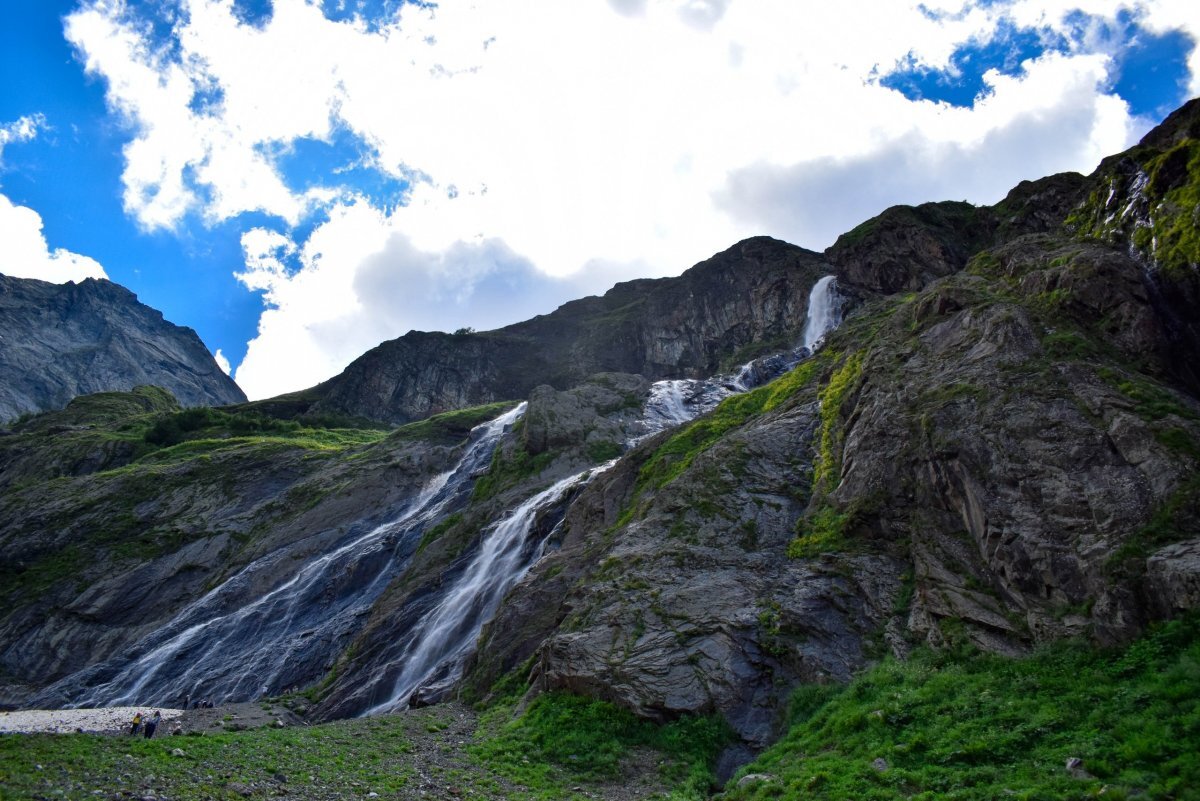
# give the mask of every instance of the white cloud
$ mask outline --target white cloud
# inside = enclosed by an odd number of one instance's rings
[[[939,200],[967,200],[979,204],[997,203],[1017,182],[1067,170],[1089,172],[1103,157],[1126,147],[1133,135],[1122,100],[1092,92],[1104,75],[1102,60],[1048,56],[1028,65],[1028,76],[1020,80],[993,74],[984,77],[997,93],[977,104],[974,111],[938,109],[943,136],[935,139],[917,127],[867,152],[837,159],[814,159],[786,165],[759,163],[732,172],[725,186],[717,194],[719,204],[735,218],[776,233],[785,239],[827,246],[840,234],[889,206]]]
[[[220,369],[228,375],[232,375],[232,368],[230,363],[219,347],[214,354],[214,359]]]
[[[54,283],[82,280],[86,278],[108,278],[99,262],[62,248],[50,249],[43,233],[43,220],[37,212],[30,208],[14,204],[7,196],[0,194],[0,269],[0,273],[14,277],[38,279]],[[0,125],[0,168],[3,168],[3,150],[7,145],[31,141],[49,127],[43,114],[26,115],[13,122]]]
[[[2,159],[4,147],[10,143],[30,141],[36,137],[39,131],[47,128],[45,116],[40,114],[22,116],[14,122],[0,125],[0,166],[4,165]]]
[[[270,307],[262,315],[257,333],[235,375],[239,384],[251,399],[313,385],[342,369],[347,363],[382,341],[411,330],[453,331],[464,326],[486,331],[550,311],[567,300],[603,291],[616,282],[650,273],[646,264],[595,263],[573,276],[559,279],[544,273],[498,238],[454,243],[444,250],[423,251],[406,235],[403,212],[388,217],[361,200],[336,207],[330,219],[299,245],[278,232],[258,227],[242,236],[248,269],[237,277],[249,288],[261,291]]]
[[[92,0],[67,18],[67,33],[91,72],[107,80],[109,104],[132,126],[124,176],[126,208],[147,228],[170,227],[192,211],[218,221],[261,210],[283,221],[273,229],[259,223],[243,240],[248,265],[239,278],[269,303],[236,377],[251,397],[300,388],[332,375],[366,348],[412,328],[486,327],[525,307],[504,298],[505,280],[545,306],[578,286],[599,288],[615,275],[674,273],[746,236],[767,232],[813,248],[890,203],[945,199],[991,202],[1019,180],[1065,169],[1090,169],[1098,158],[1129,143],[1138,132],[1120,100],[1105,95],[1107,56],[1081,50],[1034,60],[1023,77],[989,76],[992,94],[969,110],[910,100],[877,84],[878,75],[904,59],[944,68],[961,42],[989,37],[1001,20],[1062,29],[1069,10],[1113,16],[1119,0],[1021,0],[982,8],[956,0],[914,6],[885,2],[822,4],[736,0],[446,0],[433,9],[404,4],[398,18],[369,27],[361,21],[333,22],[307,0],[274,0],[272,17],[259,26],[240,25],[230,0],[183,0],[171,47],[162,47],[118,0]],[[312,190],[288,185],[280,159],[298,139],[329,140],[336,127],[367,143],[378,169],[413,183],[401,208],[377,209],[331,176]],[[1190,0],[1153,0],[1136,6],[1149,25],[1200,32]],[[293,227],[317,208],[330,219],[298,242]]]
[[[42,232],[43,224],[41,216],[33,209],[13,204],[7,197],[0,193],[0,248],[0,273],[13,277],[34,278],[54,283],[82,280],[86,278],[107,278],[106,273],[97,261],[61,248],[50,249]]]

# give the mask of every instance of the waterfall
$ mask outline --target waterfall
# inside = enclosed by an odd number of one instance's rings
[[[716,407],[725,398],[760,386],[782,375],[812,354],[822,343],[826,335],[840,323],[841,299],[837,294],[835,275],[820,278],[810,290],[807,307],[807,321],[801,345],[793,350],[754,360],[743,365],[734,373],[705,379],[671,379],[655,382],[643,408],[642,430],[629,444],[633,444],[647,436],[692,420]]]
[[[501,437],[525,411],[525,403],[474,430],[456,467],[429,480],[394,519],[368,530],[351,528],[333,548],[294,566],[305,543],[293,543],[256,559],[121,655],[61,680],[38,696],[57,704],[65,698],[70,705],[173,704],[187,696],[221,702],[250,700],[308,682],[327,667],[329,656],[344,649],[387,586],[404,570],[422,534],[451,511],[462,507],[479,472],[486,468]],[[443,586],[414,602],[407,613],[412,621],[389,649],[396,654],[368,688],[367,714],[395,710],[418,694],[422,700],[436,698],[457,681],[481,631],[508,592],[534,564],[549,537],[534,537],[541,521],[579,487],[616,461],[566,477],[498,518],[483,530],[477,549],[448,568]],[[654,383],[644,410],[639,438],[690,421],[733,394],[748,391],[785,373],[806,357],[839,322],[840,305],[832,275],[818,280],[810,293],[804,341],[794,350],[754,360],[732,373],[704,380],[676,379]]]
[[[836,290],[836,277],[831,275],[822,277],[811,289],[808,303],[807,322],[804,334],[803,345],[810,353],[814,351],[827,335],[840,321],[840,305]]]
[[[415,692],[426,692],[427,700],[434,700],[460,678],[463,665],[475,646],[483,626],[493,617],[503,597],[525,574],[541,555],[544,543],[529,540],[539,513],[559,503],[567,493],[615,464],[614,460],[565,478],[527,500],[485,530],[479,548],[465,568],[421,618],[402,635],[403,641],[397,660],[402,668],[385,700],[366,710],[363,715],[377,714],[405,707]]]
[[[342,645],[357,631],[358,621],[405,565],[423,531],[444,516],[449,506],[470,489],[472,476],[486,466],[500,437],[524,413],[525,403],[497,418],[475,428],[456,467],[431,479],[396,518],[368,531],[305,563],[291,575],[277,576],[294,546],[285,547],[257,559],[191,605],[136,646],[120,661],[114,660],[63,679],[46,692],[66,695],[74,706],[134,704],[169,705],[188,695],[220,702],[250,700],[311,679],[312,665],[322,669],[332,646]]]

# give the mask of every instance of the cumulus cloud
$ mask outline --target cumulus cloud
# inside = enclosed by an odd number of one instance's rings
[[[979,204],[997,203],[1017,182],[1063,171],[1089,172],[1105,156],[1124,148],[1134,133],[1121,100],[1091,91],[1104,74],[1102,61],[1051,56],[1028,65],[1029,76],[1019,81],[995,75],[984,76],[994,89],[1013,83],[1006,91],[978,104],[974,112],[942,110],[946,130],[969,123],[968,118],[994,113],[1001,122],[981,129],[976,137],[952,135],[937,140],[916,128],[865,153],[837,159],[814,159],[786,165],[759,163],[733,171],[716,195],[719,204],[735,217],[793,240],[825,248],[840,234],[889,206],[939,200],[965,200]],[[1013,103],[1017,108],[993,110],[991,104]]]
[[[177,0],[178,13],[156,29],[140,17],[148,6],[88,0],[67,18],[66,32],[89,72],[106,80],[108,103],[131,128],[123,175],[126,207],[146,228],[170,228],[191,213],[216,221],[264,211],[278,222],[247,224],[242,282],[266,301],[258,332],[235,375],[252,397],[300,388],[326,378],[376,342],[414,328],[488,327],[551,306],[584,286],[598,291],[617,276],[672,274],[748,235],[767,233],[814,248],[888,204],[950,198],[990,203],[1019,180],[1065,169],[1090,169],[1098,158],[1129,143],[1140,132],[1121,100],[1107,94],[1112,55],[1077,41],[1028,61],[1021,73],[986,75],[989,92],[969,109],[912,100],[879,84],[881,76],[903,63],[947,70],[963,42],[985,42],[1004,24],[1066,36],[1072,12],[1111,18],[1128,5],[1120,0],[962,2],[817,4],[736,0],[451,0],[432,6],[405,4],[383,19],[331,19],[311,0],[273,0],[271,14],[245,24],[230,0]],[[334,165],[316,181],[297,181],[288,160],[307,143],[328,143],[336,154],[339,137],[351,137],[364,155],[355,171]],[[1148,0],[1130,9],[1149,27],[1200,32],[1188,0]],[[372,195],[349,179],[363,165],[391,182],[390,196]]]
[[[261,317],[258,332],[234,376],[250,398],[276,393],[282,385],[294,390],[318,383],[376,344],[410,330],[452,331],[465,327],[488,330],[545,313],[571,299],[603,291],[617,281],[648,274],[644,263],[596,263],[570,277],[555,277],[540,271],[500,239],[459,240],[443,250],[425,251],[414,244],[397,217],[388,218],[362,200],[342,206],[301,245],[275,231],[258,228],[242,237],[248,269],[237,277],[249,288],[261,291],[270,308]]]
[[[43,234],[43,220],[37,212],[30,208],[14,204],[7,196],[0,194],[0,242],[4,243],[0,251],[0,273],[14,277],[34,278],[54,283],[82,280],[86,278],[108,278],[102,266],[93,259],[59,248],[51,250]],[[48,127],[44,115],[36,114],[22,117],[14,122],[0,125],[0,168],[3,168],[3,150],[10,144],[30,141]]]
[[[14,204],[4,195],[0,193],[0,242],[4,243],[0,251],[0,273],[14,277],[33,278],[54,283],[82,280],[86,278],[108,278],[100,263],[92,259],[61,248],[50,249],[42,231],[43,223],[41,216],[32,209]]]

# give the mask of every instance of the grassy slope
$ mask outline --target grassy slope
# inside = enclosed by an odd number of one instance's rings
[[[725,733],[715,719],[692,719],[657,727],[604,703],[562,695],[548,695],[536,700],[522,717],[513,719],[511,705],[496,706],[482,717],[473,734],[472,719],[453,706],[435,707],[405,714],[294,728],[269,728],[202,736],[161,737],[155,740],[101,735],[0,735],[0,799],[45,798],[62,789],[67,797],[87,798],[97,789],[105,796],[130,789],[137,795],[152,792],[171,799],[237,799],[247,789],[255,796],[282,791],[290,798],[311,799],[363,797],[372,792],[384,797],[458,797],[469,799],[641,798],[650,795],[699,798],[710,784],[708,766]]]
[[[809,798],[814,799],[1051,799],[1087,797],[1161,799],[1200,799],[1200,617],[1194,615],[1162,625],[1124,651],[1105,652],[1075,643],[1059,643],[1021,661],[964,652],[920,653],[904,664],[887,660],[846,687],[808,686],[795,691],[788,734],[739,774],[765,774],[769,779],[730,783],[729,799]],[[1074,756],[1094,778],[1072,778],[1064,766]],[[885,771],[872,766],[876,759],[886,760]]]
[[[1060,643],[1019,661],[964,651],[920,652],[906,663],[884,662],[846,687],[812,685],[795,691],[787,735],[731,781],[725,799],[994,799],[1129,798],[1200,799],[1200,617],[1194,615],[1161,626],[1123,651],[1100,651],[1075,643]],[[72,798],[135,787],[150,775],[155,792],[174,799],[237,798],[238,786],[269,787],[275,773],[286,776],[288,797],[417,796],[426,779],[462,798],[635,798],[657,790],[661,798],[700,799],[708,793],[711,763],[727,734],[713,718],[693,718],[658,727],[602,702],[555,693],[537,698],[520,717],[512,717],[515,696],[485,712],[474,735],[428,739],[453,725],[453,707],[303,728],[263,729],[200,737],[166,737],[151,741],[91,735],[0,736],[0,798],[41,798],[61,788]],[[1078,757],[1093,778],[1071,778],[1064,766],[1068,758]],[[882,757],[886,771],[872,766]]]
[[[473,426],[496,416],[513,404],[494,404],[442,414],[389,432],[377,429],[329,428],[266,416],[250,407],[179,409],[167,393],[149,386],[130,393],[105,393],[77,398],[65,410],[32,417],[15,426],[13,435],[0,441],[3,452],[24,458],[26,475],[17,477],[0,509],[12,515],[13,530],[20,519],[53,507],[57,510],[47,524],[64,529],[92,511],[99,522],[84,527],[67,546],[27,554],[20,564],[0,565],[0,597],[32,598],[67,578],[79,575],[83,565],[114,559],[123,564],[159,557],[211,532],[203,525],[190,520],[158,530],[146,525],[133,512],[139,505],[171,492],[230,487],[237,476],[265,460],[279,463],[290,459],[308,476],[338,462],[362,459],[417,441],[449,446],[464,440]],[[87,454],[111,452],[113,443],[125,446],[118,456],[99,463],[99,471],[70,475]],[[304,485],[307,505],[321,497],[320,488]],[[284,504],[281,509],[301,509],[304,505]]]

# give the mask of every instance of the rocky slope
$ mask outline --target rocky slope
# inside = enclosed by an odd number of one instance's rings
[[[376,347],[352,363],[342,374],[305,393],[309,413],[334,413],[400,424],[449,409],[527,396],[539,384],[565,390],[599,371],[638,374],[646,378],[704,377],[768,351],[792,346],[802,333],[809,290],[819,277],[832,271],[821,255],[766,237],[757,237],[738,244],[674,278],[637,280],[619,284],[602,296],[572,301],[550,314],[490,332],[450,334],[414,332]]]
[[[212,406],[245,401],[244,393],[219,367],[194,331],[168,323],[158,312],[138,302],[136,296],[120,286],[104,280],[87,279],[79,283],[58,284],[0,276],[0,423],[24,414],[62,408],[75,396],[104,391],[129,390],[138,385],[157,385],[166,388],[185,406]]]
[[[234,608],[271,590],[308,560],[396,515],[426,482],[453,461],[459,444],[479,418],[468,413],[394,432],[309,429],[246,412],[184,411],[159,388],[140,388],[131,393],[108,393],[77,398],[65,410],[32,417],[0,438],[0,567],[4,601],[0,624],[1,703],[17,704],[62,677],[87,668],[96,682],[120,668],[121,657],[131,645],[259,557],[273,555],[273,569],[236,588],[227,601]],[[320,678],[342,645],[335,636],[321,648],[296,651],[279,681],[288,685]],[[64,703],[88,686],[81,677],[76,686],[48,695],[40,704]],[[358,578],[353,573],[330,581],[323,589],[333,597]]]
[[[1150,620],[1195,607],[1200,598],[1200,412],[1194,380],[1198,249],[1165,252],[1156,226],[1196,210],[1175,200],[1200,184],[1200,160],[1156,194],[1154,178],[1120,183],[1127,174],[1154,176],[1193,148],[1198,105],[1193,102],[1126,156],[1109,160],[1090,178],[1060,176],[1024,185],[996,208],[973,210],[956,203],[890,210],[842,238],[827,254],[849,286],[870,301],[848,319],[821,354],[771,386],[729,401],[697,423],[643,444],[583,493],[568,512],[559,550],[533,567],[484,634],[469,685],[482,693],[500,675],[519,668],[539,688],[562,688],[598,695],[655,717],[720,710],[748,743],[760,745],[772,738],[784,696],[799,682],[842,680],[888,650],[901,655],[917,643],[969,642],[988,650],[1015,654],[1040,641],[1079,634],[1103,642],[1127,641]],[[1097,198],[1116,185],[1104,209],[1149,208],[1127,240],[1115,224],[1096,235]]]
[[[800,683],[843,681],[882,657],[926,644],[1019,654],[1044,641],[1079,636],[1103,644],[1128,642],[1150,622],[1200,605],[1200,247],[1195,218],[1200,189],[1200,104],[1192,102],[1126,154],[1106,160],[1092,176],[1061,175],[1022,184],[994,208],[948,203],[891,209],[847,233],[823,257],[768,239],[747,240],[677,279],[629,284],[500,332],[458,335],[412,334],[381,346],[322,388],[192,422],[155,391],[80,400],[62,413],[34,418],[0,439],[0,550],[8,591],[0,639],[10,698],[19,700],[78,669],[112,672],[127,649],[194,598],[261,555],[281,554],[280,583],[303,562],[400,511],[469,450],[468,425],[499,413],[498,406],[409,424],[391,433],[309,428],[275,418],[332,413],[399,421],[482,400],[526,398],[529,404],[453,501],[407,542],[404,571],[328,640],[288,666],[286,682],[307,689],[319,719],[357,714],[383,703],[425,703],[448,688],[425,686],[394,696],[412,632],[459,582],[496,527],[561,480],[597,464],[609,466],[537,507],[521,545],[528,559],[497,608],[462,618],[484,627],[455,691],[474,699],[517,687],[568,690],[608,699],[651,719],[720,713],[740,738],[726,762],[739,762],[777,736],[789,692]],[[641,410],[657,377],[705,374],[799,338],[809,290],[821,272],[836,271],[848,316],[819,352],[770,384],[734,396],[690,423],[647,437]],[[364,582],[352,572],[331,578],[332,599]]]

